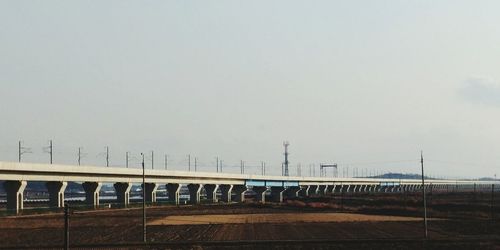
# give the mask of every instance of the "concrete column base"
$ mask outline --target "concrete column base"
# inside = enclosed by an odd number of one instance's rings
[[[86,204],[94,207],[95,208],[99,206],[99,193],[102,186],[102,183],[96,182],[85,182],[81,184],[85,192],[86,199],[85,200]]]
[[[230,203],[232,202],[231,196],[233,188],[233,185],[220,185],[221,194],[221,198],[223,202]]]
[[[7,210],[17,213],[19,213],[19,211],[23,209],[23,197],[24,197],[23,193],[26,187],[27,183],[26,181],[5,181],[3,184],[5,190],[7,195]]]
[[[244,202],[245,200],[245,194],[248,189],[246,185],[235,185],[233,186],[233,190],[235,193],[235,201],[240,202]]]
[[[49,206],[59,208],[64,207],[64,192],[66,188],[67,184],[67,182],[50,181],[45,183],[49,194]]]
[[[208,184],[204,185],[204,187],[206,192],[207,198],[207,199],[212,201],[213,202],[218,202],[217,195],[218,194],[216,194],[219,187],[219,185],[215,184]]]
[[[182,186],[181,184],[171,183],[165,185],[168,193],[168,199],[170,202],[174,202],[177,205],[179,205],[180,201],[180,190]]]
[[[283,202],[284,194],[284,193],[286,189],[283,187],[271,187],[271,198],[273,202],[277,202],[281,203]],[[265,198],[265,195],[264,196]]]
[[[299,193],[301,189],[300,187],[296,186],[292,187],[289,187],[285,190],[284,195],[287,198],[294,198],[299,197]]]
[[[318,185],[317,190],[317,194],[320,195],[325,195],[325,191],[327,187],[327,185]]]
[[[264,186],[255,186],[251,189],[256,193],[256,200],[259,201],[260,199],[260,202],[265,203],[265,194],[268,188]]]
[[[121,204],[122,206],[126,207],[129,205],[130,191],[132,185],[130,183],[126,182],[119,182],[114,184],[115,191],[117,198],[117,202]]]
[[[309,197],[309,193],[311,186],[307,185],[308,186],[303,186],[299,187],[301,188],[299,191],[299,196],[305,198],[305,197]]]
[[[146,202],[149,203],[155,203],[157,200],[157,196],[156,192],[158,188],[158,185],[155,183],[145,183],[146,187],[145,190],[146,198]],[[144,188],[142,184],[141,183],[141,188]]]
[[[193,204],[199,204],[200,202],[200,194],[203,187],[203,184],[188,184],[187,186],[189,190],[190,196],[190,203]]]
[[[335,184],[331,185],[328,185],[325,191],[326,193],[324,194],[329,195],[333,194],[336,186]]]

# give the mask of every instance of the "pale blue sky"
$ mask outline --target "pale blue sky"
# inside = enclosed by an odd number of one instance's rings
[[[252,166],[266,160],[269,173],[280,173],[283,140],[290,140],[292,174],[297,163],[307,166],[312,163],[337,162],[344,166],[418,173],[419,151],[424,149],[430,174],[456,176],[492,176],[500,170],[500,25],[500,1],[162,1],[1,1],[0,8],[0,159],[6,161],[17,160],[17,140],[22,139],[35,152],[25,156],[26,161],[42,162],[47,160],[41,149],[48,139],[54,139],[57,162],[75,163],[76,148],[81,145],[88,154],[83,161],[88,164],[102,164],[104,160],[96,155],[110,145],[112,165],[124,164],[125,151],[137,152],[155,150],[159,167],[165,152],[171,156],[173,169],[185,169],[188,153],[198,157],[207,170],[214,170],[214,157],[218,155],[229,165],[238,165],[241,158]],[[415,162],[389,163],[383,162],[411,160]]]

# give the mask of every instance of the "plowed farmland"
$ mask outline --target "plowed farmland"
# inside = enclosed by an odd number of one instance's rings
[[[399,194],[384,194],[382,195],[353,195],[346,197],[321,197],[298,200],[290,200],[283,204],[261,204],[253,203],[225,205],[173,206],[157,206],[148,208],[147,245],[142,244],[142,212],[141,208],[119,209],[104,209],[93,211],[74,210],[70,217],[70,244],[75,248],[162,249],[298,249],[423,249],[498,249],[500,245],[500,228],[498,210],[486,197],[448,194],[434,195],[429,201],[429,240],[422,240],[423,226],[418,196],[402,198]],[[63,215],[59,211],[47,214],[0,217],[0,248],[8,249],[59,248],[63,246],[64,224]]]

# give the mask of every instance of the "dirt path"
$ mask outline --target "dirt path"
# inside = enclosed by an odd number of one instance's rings
[[[293,223],[304,222],[311,223],[334,222],[364,222],[387,221],[418,221],[422,218],[412,217],[390,216],[336,213],[281,213],[279,214],[236,214],[214,215],[196,215],[168,216],[163,218],[150,221],[147,225],[186,225],[209,224],[234,224],[249,223],[253,224],[260,223]]]

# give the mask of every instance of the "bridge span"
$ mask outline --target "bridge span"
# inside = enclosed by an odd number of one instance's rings
[[[204,189],[208,199],[214,202],[219,202],[218,192],[220,192],[220,200],[229,203],[233,201],[240,202],[244,201],[246,192],[252,189],[259,201],[266,202],[266,193],[270,192],[271,201],[282,202],[285,197],[307,197],[311,195],[326,195],[335,193],[364,192],[419,192],[423,187],[420,179],[344,178],[280,176],[181,171],[145,169],[145,180],[146,202],[156,203],[156,193],[159,185],[165,185],[169,200],[179,205],[180,190],[183,185],[187,186],[190,196],[190,202],[194,204],[200,203],[200,194]],[[85,192],[85,203],[96,208],[99,204],[99,192],[103,183],[113,183],[118,202],[124,206],[128,206],[131,187],[135,183],[142,185],[143,179],[142,169],[130,168],[83,166],[27,163],[0,162],[0,181],[4,181],[4,185],[7,195],[7,209],[17,213],[23,209],[23,193],[28,181],[45,181],[49,196],[49,206],[54,207],[64,207],[64,192],[68,182],[80,182]],[[458,191],[470,191],[490,188],[492,184],[500,184],[498,181],[482,181],[439,179],[426,179],[425,188],[437,191],[445,191],[451,189]]]

